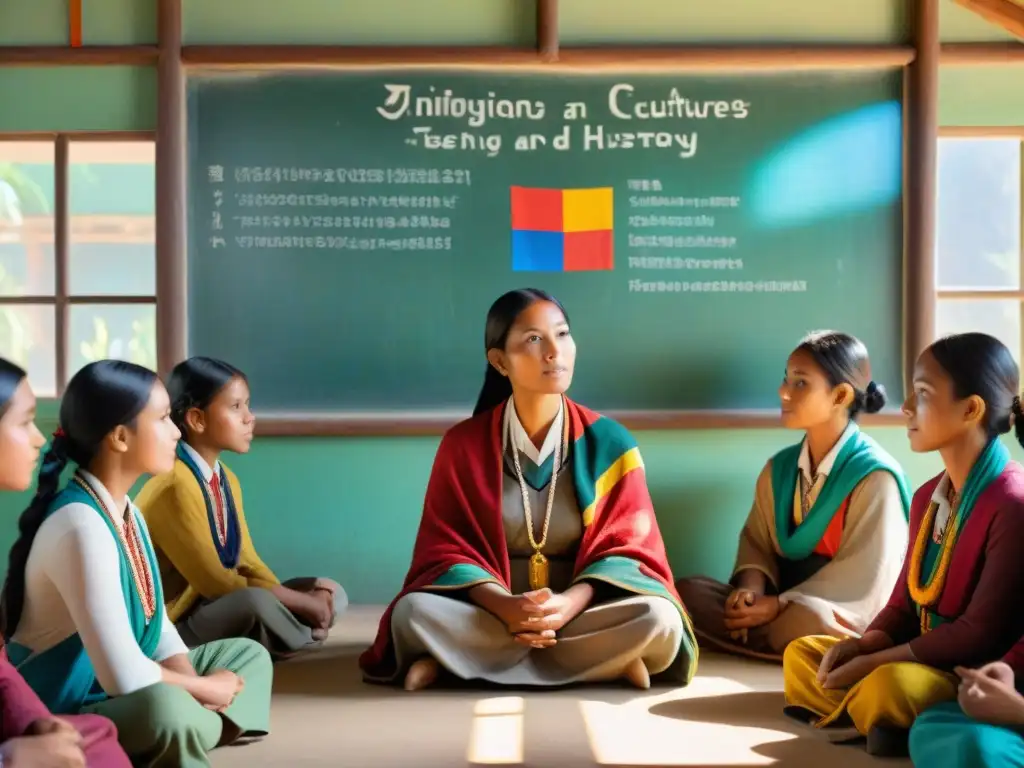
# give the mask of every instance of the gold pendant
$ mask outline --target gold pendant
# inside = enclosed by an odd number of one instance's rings
[[[529,582],[531,589],[536,590],[548,587],[549,577],[548,559],[541,552],[537,552],[530,558],[529,565]]]

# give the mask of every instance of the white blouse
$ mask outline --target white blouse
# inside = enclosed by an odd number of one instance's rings
[[[158,662],[189,651],[160,604],[152,620],[161,622],[162,628],[154,662],[143,653],[132,631],[121,588],[119,546],[103,518],[89,505],[75,502],[54,511],[42,524],[34,540],[26,566],[24,610],[13,640],[37,653],[48,650],[77,632],[92,663],[98,682],[109,696],[125,695],[159,682],[163,678]],[[152,546],[144,519],[127,497],[117,505],[99,479],[80,469],[81,475],[110,510],[130,508],[137,528]],[[123,526],[123,519],[116,518],[117,525]],[[159,571],[154,567],[154,578],[159,578]]]
[[[215,471],[219,471],[220,466],[219,461],[215,462],[214,466],[211,468],[202,456],[184,441],[179,443],[188,454],[202,474],[208,484],[211,480]]]
[[[554,451],[556,442],[563,439],[564,433],[564,403],[560,398],[559,409],[554,420],[549,428],[544,441],[540,449],[536,447],[520,421],[515,409],[514,399],[510,396],[505,412],[503,430],[503,451],[507,449],[510,441],[520,452],[526,456],[537,466],[541,466]]]
[[[811,471],[811,462],[808,441],[804,439],[798,461],[798,465],[801,481],[796,484],[794,496],[794,520],[799,524],[803,519],[803,494],[806,489],[808,509],[813,506],[823,487],[825,481],[829,475],[842,448],[859,428],[851,422],[846,428],[838,440],[819,464],[816,473]]]

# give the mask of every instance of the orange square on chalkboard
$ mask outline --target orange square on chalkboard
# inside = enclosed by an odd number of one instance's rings
[[[564,234],[563,257],[563,271],[598,271],[614,269],[613,246],[613,230],[597,230],[596,231],[568,232]]]
[[[563,231],[563,194],[561,189],[545,189],[521,187],[511,187],[511,228],[515,230],[559,232]]]

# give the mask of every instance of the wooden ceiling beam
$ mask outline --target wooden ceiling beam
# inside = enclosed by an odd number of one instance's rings
[[[957,4],[971,11],[991,23],[998,26],[1019,39],[1024,40],[1024,7],[1012,0],[954,0]]]
[[[714,46],[561,48],[556,59],[534,49],[471,48],[409,48],[325,46],[182,46],[181,54],[184,65],[191,69],[321,69],[383,66],[444,67],[503,69],[643,71],[648,70],[683,71],[747,70],[882,69],[904,67],[914,60],[915,52],[910,45],[755,46],[735,44]],[[121,66],[140,66],[156,64],[159,53],[157,46],[84,46],[78,49],[66,46],[23,47],[0,45],[0,67]],[[1024,65],[1024,45],[1016,41],[942,43],[940,56],[942,65],[962,66],[1004,64]]]
[[[1024,45],[1015,41],[1005,42],[987,42],[945,43],[941,44],[940,62],[942,65],[957,66],[1018,65],[1024,64]]]

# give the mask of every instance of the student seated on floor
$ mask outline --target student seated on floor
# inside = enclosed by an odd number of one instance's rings
[[[172,419],[182,434],[173,471],[150,479],[136,499],[152,535],[166,591],[167,611],[184,641],[191,647],[222,638],[247,637],[258,641],[277,659],[320,646],[337,616],[347,608],[347,595],[337,583],[325,578],[298,578],[282,584],[258,555],[247,527],[239,481],[220,459],[222,452],[248,453],[256,421],[250,409],[250,389],[243,373],[225,362],[204,357],[194,357],[175,366],[168,380]]]
[[[1012,461],[998,436],[1009,431],[1018,402],[1019,371],[1009,350],[994,338],[977,332],[941,338],[920,355],[914,370],[913,391],[903,406],[912,451],[939,452],[946,471],[923,485],[914,496],[911,511],[909,546],[900,578],[889,601],[861,638],[809,637],[794,641],[783,654],[786,703],[798,713],[810,715],[819,727],[848,723],[868,740],[868,750],[875,754],[903,754],[907,747],[907,732],[918,715],[933,704],[957,699],[956,666],[977,667],[1006,654],[1024,633],[1024,612],[1014,609],[1024,589],[1024,562],[1019,544],[1024,540],[1024,467]]]
[[[38,696],[56,714],[97,713],[115,722],[120,742],[136,766],[205,766],[209,750],[243,736],[267,734],[273,669],[268,652],[252,640],[236,639],[211,643],[189,652],[164,611],[162,587],[145,522],[126,495],[141,474],[166,472],[172,469],[179,432],[170,419],[170,403],[166,390],[153,372],[131,363],[105,360],[86,365],[71,379],[61,402],[58,430],[43,458],[35,497],[19,521],[20,536],[12,548],[3,596],[3,630],[9,657]],[[77,472],[58,493],[62,473],[69,461],[77,465]]]
[[[118,743],[116,728],[110,720],[94,714],[54,717],[9,661],[0,644],[0,766],[18,767],[67,768],[86,766],[90,768],[131,768],[128,757]],[[4,359],[0,359],[0,490],[24,492],[32,485],[40,451],[46,440],[35,426],[36,399],[30,387],[24,370]]]
[[[741,534],[735,568],[729,585],[706,578],[681,579],[677,587],[694,620],[695,630],[702,643],[719,650],[780,662],[784,648],[793,640],[808,635],[854,636],[861,633],[885,604],[900,573],[907,537],[910,490],[900,465],[857,426],[856,420],[861,412],[875,413],[885,405],[884,389],[872,382],[867,348],[857,339],[844,333],[818,332],[803,339],[787,360],[785,377],[779,389],[784,426],[805,431],[802,441],[781,451],[768,461],[757,480],[752,509]]]
[[[693,678],[698,654],[687,614],[676,593],[636,442],[624,428],[564,397],[572,379],[576,348],[566,314],[556,299],[537,289],[521,289],[503,295],[490,307],[485,334],[488,369],[473,417],[455,426],[442,439],[433,467],[411,565],[403,589],[383,617],[375,644],[359,659],[367,681],[402,682],[409,691],[431,684],[442,670],[458,678],[503,684],[544,686],[623,679],[645,689],[655,674],[683,684]]]
[[[913,764],[922,768],[937,766],[945,768],[1024,768],[1024,682],[1024,638],[1003,659],[976,669],[956,668],[956,672],[960,678],[957,700],[936,704],[920,714],[911,729],[909,739],[909,751]],[[1014,414],[1018,439],[1024,441],[1024,413],[1017,404]]]

